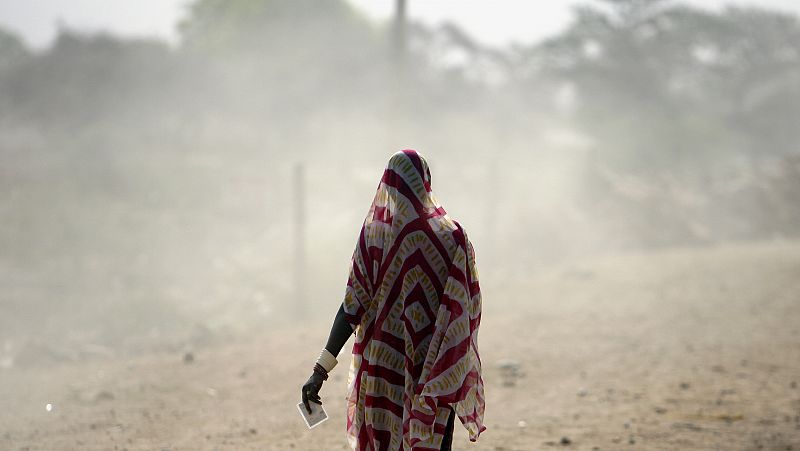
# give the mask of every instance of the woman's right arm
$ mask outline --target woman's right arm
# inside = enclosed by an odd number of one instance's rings
[[[327,343],[325,347],[333,356],[337,356],[346,342],[352,334],[354,330],[350,324],[345,319],[344,305],[341,304],[334,320]]]

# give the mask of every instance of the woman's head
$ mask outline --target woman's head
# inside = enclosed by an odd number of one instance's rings
[[[448,216],[447,211],[442,207],[431,188],[431,173],[427,162],[423,156],[414,150],[406,149],[395,153],[390,157],[363,225],[367,232],[366,247],[390,248],[395,238],[401,235],[401,230],[406,230],[410,224],[415,230],[436,224],[436,230],[453,230],[458,227]]]
[[[393,169],[400,168],[401,166],[410,162],[416,171],[417,175],[421,176],[428,186],[428,191],[430,191],[430,173],[427,161],[420,153],[412,149],[407,149],[396,152],[392,155],[387,166],[388,167]]]
[[[376,221],[398,227],[419,216],[429,217],[433,215],[446,215],[446,211],[442,208],[431,189],[431,174],[427,162],[423,156],[414,150],[406,149],[393,154],[388,161],[366,220],[367,223]]]
[[[410,187],[416,196],[422,203],[426,205],[431,192],[431,176],[428,164],[424,157],[416,151],[411,149],[407,149],[396,152],[392,155],[387,165],[386,170],[391,172],[388,176],[393,178],[395,174],[403,180],[408,187]]]

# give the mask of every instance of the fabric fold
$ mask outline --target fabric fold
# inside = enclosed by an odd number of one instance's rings
[[[429,168],[424,158],[412,149],[393,154],[380,181],[374,198],[362,225],[351,261],[343,304],[347,321],[354,327],[356,335],[348,378],[347,407],[347,439],[354,450],[439,450],[450,407],[454,409],[473,442],[486,428],[483,423],[485,405],[477,338],[481,312],[481,297],[473,247],[461,225],[449,217],[432,192]]]

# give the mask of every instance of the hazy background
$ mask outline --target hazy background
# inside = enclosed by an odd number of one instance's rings
[[[647,249],[794,238],[800,231],[800,31],[797,2],[686,2],[634,0],[583,2],[408,2],[406,20],[395,22],[394,2],[285,0],[106,2],[0,1],[0,351],[4,367],[100,354],[193,346],[263,328],[307,312],[313,317],[332,317],[343,295],[348,265],[360,226],[388,157],[398,149],[415,148],[430,160],[434,191],[450,214],[464,224],[474,244],[487,289],[569,258]]]

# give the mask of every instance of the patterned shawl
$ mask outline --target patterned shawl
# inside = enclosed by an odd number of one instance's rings
[[[468,431],[470,440],[475,441],[483,430],[484,394],[477,338],[481,314],[481,298],[473,248],[463,228],[446,213],[431,190],[431,177],[426,160],[414,150],[403,150],[392,155],[363,224],[353,256],[343,305],[347,320],[355,329],[356,336],[348,379],[347,414],[347,439],[356,451],[403,450],[440,450],[451,406]]]

